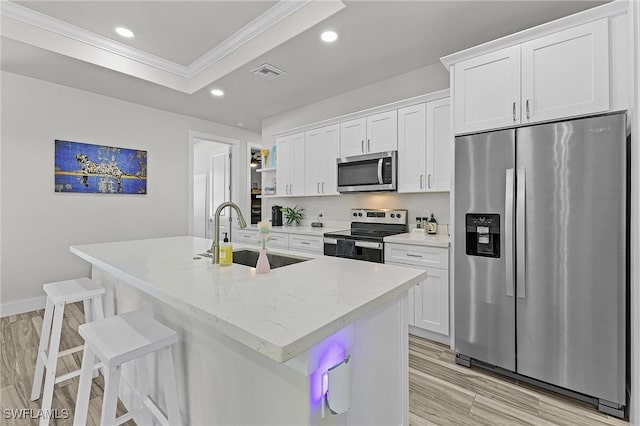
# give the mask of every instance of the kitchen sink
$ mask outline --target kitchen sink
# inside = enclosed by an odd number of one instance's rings
[[[298,263],[310,260],[309,258],[287,256],[271,253],[267,253],[267,256],[271,269],[273,269]],[[259,253],[258,251],[244,249],[244,250],[233,251],[233,263],[239,264],[252,267],[255,267],[258,259]]]
[[[273,269],[298,263],[310,260],[310,258],[288,256],[271,253],[267,253],[267,256],[271,269]],[[251,267],[255,267],[257,263],[259,252],[254,250],[241,249],[233,252],[233,263],[239,264]],[[212,256],[210,252],[203,253],[196,255],[202,257],[211,258]]]

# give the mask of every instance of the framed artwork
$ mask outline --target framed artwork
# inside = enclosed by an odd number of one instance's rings
[[[55,140],[55,192],[62,192],[132,194],[147,194],[146,182],[147,178],[147,151],[97,145],[61,140]]]

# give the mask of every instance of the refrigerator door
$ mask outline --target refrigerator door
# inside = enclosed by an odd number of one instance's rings
[[[529,127],[518,129],[516,155],[517,200],[516,204],[517,346],[517,373],[623,405],[625,405],[625,387],[626,168],[625,115],[618,114]]]
[[[513,263],[508,261],[512,255],[513,239],[512,228],[514,188],[513,183],[514,145],[515,129],[469,136],[457,137],[455,143],[455,301],[455,350],[459,353],[513,371],[515,370],[515,315]],[[499,241],[500,246],[499,257],[484,255],[467,255],[467,214],[488,215],[499,215],[500,232]],[[469,238],[478,238],[478,245],[483,244],[483,238],[492,238],[471,226],[472,231],[478,232]]]

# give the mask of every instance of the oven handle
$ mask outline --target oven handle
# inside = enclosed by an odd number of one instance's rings
[[[355,241],[355,246],[358,247],[377,249],[383,249],[383,243],[372,242],[362,241]],[[333,238],[323,238],[324,244],[328,244],[333,245],[337,244],[337,239]]]
[[[384,184],[382,172],[383,168],[383,158],[380,158],[378,161],[378,166],[377,170],[378,182],[380,184]]]

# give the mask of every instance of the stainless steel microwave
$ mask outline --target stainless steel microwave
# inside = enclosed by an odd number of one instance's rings
[[[341,193],[358,192],[381,191],[397,191],[397,151],[389,151],[378,153],[341,158],[337,158],[337,173],[338,191]]]

